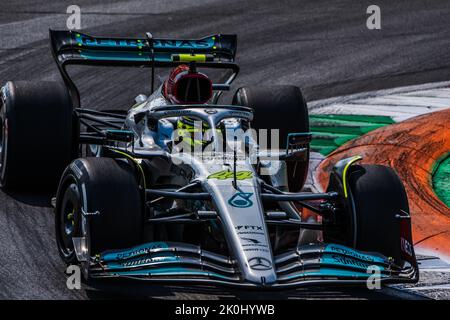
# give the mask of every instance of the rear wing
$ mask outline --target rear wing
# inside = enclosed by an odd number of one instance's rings
[[[199,39],[157,39],[148,34],[146,38],[93,37],[76,31],[62,31],[50,30],[50,37],[52,53],[65,82],[69,89],[75,106],[79,108],[79,92],[66,71],[66,66],[71,64],[82,65],[122,66],[141,67],[170,67],[185,63],[194,62],[200,66],[233,70],[233,74],[225,84],[231,84],[240,69],[234,62],[237,44],[237,35],[216,34]]]

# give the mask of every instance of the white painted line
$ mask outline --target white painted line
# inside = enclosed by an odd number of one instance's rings
[[[335,103],[342,103],[350,101],[372,97],[377,97],[398,94],[417,92],[428,90],[440,89],[444,89],[443,92],[449,89],[450,85],[450,81],[446,81],[442,82],[439,82],[423,84],[419,85],[407,86],[389,89],[374,91],[366,92],[355,94],[319,100],[308,102],[309,108],[313,109],[325,106],[328,106]]]
[[[420,272],[437,272],[446,273],[450,273],[450,268],[423,268],[425,269],[420,268]]]
[[[445,108],[450,106],[450,99],[444,99],[425,97],[415,97],[396,95],[390,95],[386,96],[383,96],[372,98],[353,100],[352,103],[361,104],[371,104],[391,106],[397,106],[418,107],[441,108]]]
[[[426,97],[441,98],[445,98],[450,99],[450,88],[441,88],[437,89],[425,90],[404,93],[401,95],[412,96]]]
[[[428,257],[436,257],[436,252],[427,248],[423,247],[419,245],[416,247],[415,245],[415,249],[416,255],[422,255]],[[434,260],[439,260],[439,259],[450,267],[450,257],[442,254],[440,254],[438,258],[433,259],[429,259],[425,258],[426,259],[419,259],[424,262],[422,263],[427,263],[427,261]],[[433,267],[434,266],[440,267],[436,264],[441,263],[438,261],[430,261],[434,263]]]
[[[386,116],[390,117],[396,122],[400,122],[419,115],[450,108],[450,82],[440,82],[438,83],[426,84],[418,86],[412,86],[357,94],[353,95],[343,96],[317,101],[313,101],[308,104],[311,115],[318,114],[362,115],[369,115]]]
[[[399,122],[423,114],[428,113],[434,110],[421,109],[422,112],[414,112],[408,109],[401,109],[397,111],[391,107],[381,106],[371,106],[351,105],[348,104],[344,105],[334,105],[311,110],[310,115],[319,114],[340,114],[357,115],[388,116],[392,118],[395,122]],[[389,110],[385,109],[389,107]]]
[[[394,109],[392,106],[378,105],[350,104],[352,103],[340,104],[332,104],[334,105],[319,108],[311,111],[311,114],[320,114],[329,113],[336,109],[340,113],[344,112],[350,114],[361,114],[360,111],[369,112],[374,115],[390,115],[398,113],[402,113],[409,114],[413,116],[427,112],[432,111],[428,108],[424,107],[416,107],[413,109],[408,107],[400,106],[396,106]]]
[[[450,284],[443,284],[441,285],[435,285],[416,287],[409,287],[406,289],[411,290],[417,291],[430,290],[438,290],[436,289],[443,290],[450,290]]]

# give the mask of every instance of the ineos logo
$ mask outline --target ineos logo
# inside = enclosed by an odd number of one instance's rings
[[[251,269],[256,270],[268,270],[272,269],[272,265],[270,261],[268,259],[261,257],[254,257],[249,260],[249,265]]]

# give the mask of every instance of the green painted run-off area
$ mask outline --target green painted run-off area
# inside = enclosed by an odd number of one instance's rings
[[[439,198],[444,203],[450,208],[450,152],[440,160],[438,161],[433,171],[432,179],[432,183],[434,191]]]
[[[340,146],[351,140],[378,128],[394,123],[396,122],[387,116],[350,115],[335,115],[325,114],[323,115],[310,115],[310,130],[313,134],[313,138],[311,144],[311,149],[314,151],[319,152],[323,155],[327,155]]]

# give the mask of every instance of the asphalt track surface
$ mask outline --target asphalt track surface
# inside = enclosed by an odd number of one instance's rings
[[[382,30],[370,30],[366,29],[366,9],[374,1],[334,0],[279,1],[267,0],[242,1],[132,0],[103,2],[95,0],[60,1],[56,2],[23,0],[9,2],[0,0],[0,81],[15,80],[60,80],[59,73],[49,51],[48,28],[66,28],[66,7],[76,2],[82,9],[82,30],[95,35],[142,36],[148,30],[156,37],[199,37],[215,33],[238,33],[237,59],[242,71],[234,86],[266,84],[293,84],[301,87],[308,101],[340,95],[407,85],[446,80],[450,79],[450,2],[442,0],[375,1],[381,8]],[[124,283],[114,285],[102,284],[93,288],[71,291],[66,288],[65,268],[57,253],[54,238],[53,214],[50,205],[50,194],[10,194],[0,191],[0,299],[98,299],[116,297],[150,297],[170,299],[222,299],[226,298],[251,299],[301,299],[305,298],[330,299],[340,298],[369,299],[419,298],[411,294],[389,289],[373,292],[362,289],[320,288],[266,294],[217,288],[200,289],[196,288],[166,287]],[[72,71],[82,94],[82,105],[92,108],[128,108],[137,94],[149,92],[149,74],[147,70],[135,69],[112,69],[83,67]],[[40,143],[32,140],[30,135],[30,143]]]

